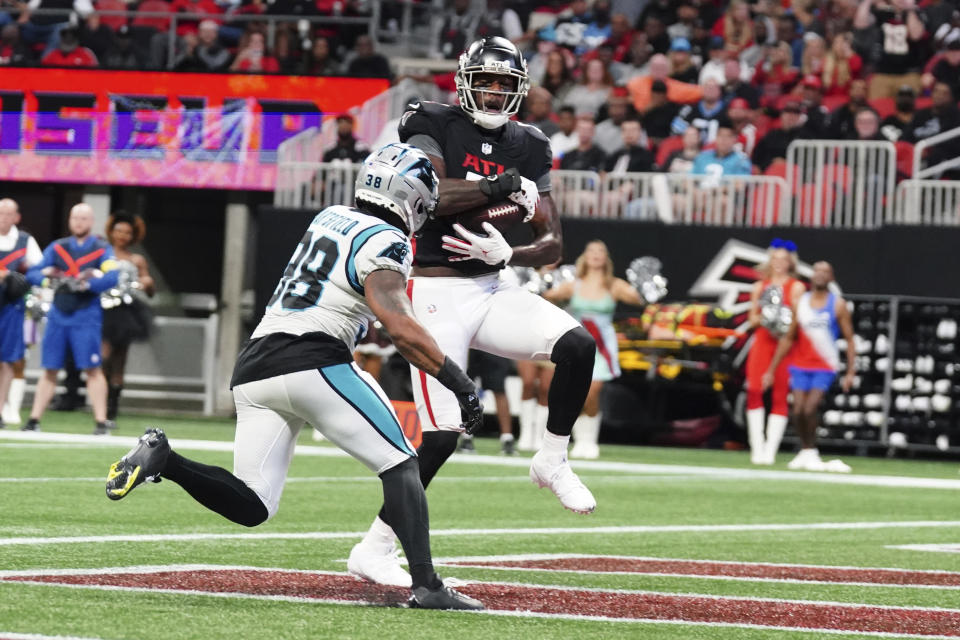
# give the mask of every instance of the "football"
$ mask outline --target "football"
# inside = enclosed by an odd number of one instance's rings
[[[481,233],[485,232],[481,224],[488,221],[502,233],[522,222],[525,212],[520,205],[509,201],[483,206],[461,212],[456,217],[458,222],[471,231]]]

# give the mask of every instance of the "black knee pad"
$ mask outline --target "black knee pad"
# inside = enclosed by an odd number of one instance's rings
[[[596,351],[596,343],[592,336],[582,327],[576,327],[566,333],[557,341],[551,354],[551,361],[557,364],[565,362],[593,367]]]
[[[410,457],[399,464],[381,473],[380,477],[385,480],[387,477],[394,478],[399,478],[403,476],[410,476],[419,479],[419,466],[418,459],[414,457]]]

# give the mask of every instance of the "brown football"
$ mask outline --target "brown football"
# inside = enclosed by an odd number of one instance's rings
[[[471,231],[483,233],[482,223],[489,222],[502,233],[522,222],[525,211],[517,204],[510,201],[505,201],[498,204],[482,206],[459,213],[456,217],[458,222]]]

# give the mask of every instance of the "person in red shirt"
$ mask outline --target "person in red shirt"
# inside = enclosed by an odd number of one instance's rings
[[[852,81],[858,78],[863,65],[861,57],[853,52],[849,34],[843,33],[834,36],[831,47],[824,60],[823,69],[823,82],[826,96],[835,96],[848,95]]]
[[[95,67],[99,66],[96,56],[90,49],[80,46],[78,29],[72,27],[61,30],[59,46],[41,59],[41,64],[45,66]]]
[[[219,17],[222,12],[219,6],[212,0],[172,0],[171,5],[171,10],[176,13],[205,14],[210,19],[214,19],[218,24],[222,23]],[[177,19],[177,35],[182,36],[189,34],[196,34],[199,27],[200,19]]]
[[[278,60],[267,52],[263,34],[255,32],[249,34],[246,46],[242,46],[230,68],[231,71],[239,71],[259,73],[278,73],[280,69]]]

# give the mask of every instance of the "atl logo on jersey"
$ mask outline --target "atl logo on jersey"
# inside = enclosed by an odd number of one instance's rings
[[[479,158],[479,157],[469,153],[465,153],[465,158],[462,164],[463,168],[470,168],[475,172],[484,176],[495,175],[499,175],[505,171],[505,167],[498,163]]]

